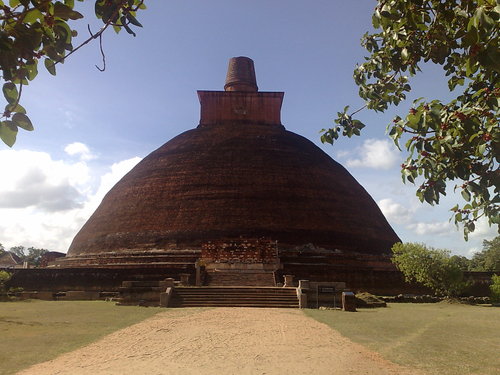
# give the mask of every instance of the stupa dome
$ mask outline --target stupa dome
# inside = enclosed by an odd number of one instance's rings
[[[286,130],[281,123],[280,114],[283,92],[258,92],[252,62],[239,91],[236,72],[228,72],[227,91],[198,91],[201,107],[201,120],[198,126],[175,137],[147,156],[116,184],[104,198],[101,204],[72,241],[67,257],[125,252],[141,252],[182,249],[198,249],[206,241],[230,238],[266,238],[277,242],[280,250],[310,244],[323,248],[370,254],[382,254],[390,252],[390,248],[399,239],[372,198],[347,170],[306,138]],[[247,66],[250,59],[241,58]]]

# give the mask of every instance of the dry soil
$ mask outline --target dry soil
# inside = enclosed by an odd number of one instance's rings
[[[377,375],[381,374],[416,375],[422,373],[415,370],[401,367],[384,359],[379,355],[349,340],[327,326],[305,316],[300,310],[289,309],[239,308],[215,308],[202,310],[182,309],[168,310],[144,321],[113,333],[87,346],[60,356],[50,361],[33,366],[19,373],[25,375],[69,374],[73,375],[88,374],[158,374],[179,375],[202,374],[206,375],[247,374],[286,375],[300,374],[331,375],[338,374]]]

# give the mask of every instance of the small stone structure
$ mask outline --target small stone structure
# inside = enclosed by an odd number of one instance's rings
[[[342,310],[345,311],[356,312],[356,301],[355,296],[353,292],[343,292],[342,295]]]

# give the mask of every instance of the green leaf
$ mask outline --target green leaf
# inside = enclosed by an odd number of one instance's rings
[[[48,70],[50,74],[55,75],[56,75],[56,71],[54,61],[51,61],[53,60],[47,58],[47,59],[44,60],[44,63],[47,70]]]
[[[34,130],[34,128],[29,118],[25,114],[21,113],[15,113],[12,117],[12,122],[13,120],[14,124],[21,128],[25,130],[30,131]]]
[[[486,147],[487,145],[483,143],[484,144],[479,145],[478,150],[478,152],[479,156],[483,156],[483,155],[485,152],[486,151]]]
[[[461,193],[463,198],[467,201],[470,201],[471,195],[468,190],[464,189]]]
[[[401,52],[401,56],[403,61],[404,62],[408,61],[408,58],[409,56],[407,48],[403,48]]]
[[[19,104],[15,105],[15,106],[12,104],[7,104],[5,107],[5,111],[11,112],[12,113],[17,112],[22,113],[26,113],[26,110]]]
[[[70,19],[74,20],[78,19],[83,18],[82,14],[74,10],[68,6],[63,4],[57,1],[54,5],[54,17],[62,18],[62,19],[66,20]]]
[[[13,146],[16,140],[17,132],[18,132],[17,127],[12,121],[2,121],[0,124],[0,137],[4,143],[11,147]]]
[[[38,73],[37,67],[37,63],[36,61],[32,64],[26,65],[27,70],[28,72],[27,76],[28,80],[32,81],[37,75]]]
[[[127,25],[125,17],[123,17],[125,16],[121,17],[121,21],[123,25],[123,26],[127,32],[128,33],[134,36],[135,38],[136,36],[136,35],[134,31]]]
[[[8,82],[3,85],[3,93],[5,98],[9,104],[12,104],[16,102],[19,96],[18,91],[16,85],[11,82]]]
[[[35,8],[26,13],[23,22],[30,24],[32,24],[36,22],[38,19],[40,22],[44,22],[44,15],[37,9]]]
[[[130,13],[127,13],[126,18],[127,16],[128,21],[132,24],[139,27],[143,27],[141,23]]]

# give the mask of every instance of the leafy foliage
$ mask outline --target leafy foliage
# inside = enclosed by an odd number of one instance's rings
[[[410,78],[420,72],[422,64],[427,62],[440,65],[448,79],[448,89],[457,96],[447,104],[437,100],[416,99],[407,116],[397,116],[387,128],[389,135],[400,149],[402,143],[408,154],[407,161],[400,166],[403,182],[415,183],[418,178],[424,179],[415,192],[418,198],[432,205],[439,203],[440,197],[445,195],[448,181],[456,181],[455,189],[459,189],[466,204],[452,208],[455,224],[463,223],[465,239],[475,228],[475,222],[483,216],[500,228],[500,173],[499,169],[500,151],[500,129],[498,125],[500,93],[499,73],[500,69],[499,30],[500,4],[498,0],[466,0],[458,2],[453,0],[379,0],[372,18],[372,23],[377,32],[363,35],[362,44],[370,54],[364,63],[355,68],[354,79],[359,88],[359,95],[366,103],[361,109],[348,115],[349,106],[337,114],[336,127],[322,130],[321,141],[332,144],[341,134],[350,137],[360,134],[364,124],[353,118],[354,114],[365,108],[382,112],[406,99],[406,94],[411,91]]]
[[[0,295],[3,294],[5,294],[7,292],[6,283],[10,280],[11,276],[11,274],[5,271],[0,271]]]
[[[464,281],[463,272],[460,265],[450,255],[450,251],[428,247],[423,244],[413,243],[397,243],[392,247],[393,255],[391,260],[403,274],[407,282],[416,282],[430,288],[439,294],[443,294],[447,296],[457,296],[464,290],[467,285]]]
[[[480,252],[474,254],[470,262],[471,264],[470,269],[474,271],[489,271],[500,272],[500,236],[496,236],[492,241],[484,240],[483,243],[483,250]]]
[[[32,247],[26,248],[23,246],[10,247],[10,251],[19,257],[23,262],[27,262],[32,265],[39,266],[43,255],[49,251],[47,249],[37,248]]]
[[[492,301],[496,302],[500,302],[500,275],[493,275],[492,278],[492,284],[490,285],[491,297]]]
[[[33,126],[20,102],[23,87],[29,84],[38,75],[38,64],[42,59],[45,67],[52,75],[56,75],[56,65],[64,62],[67,57],[84,45],[95,39],[101,40],[103,32],[111,25],[117,33],[123,28],[130,34],[136,36],[130,25],[143,27],[136,18],[136,12],[140,9],[145,9],[144,0],[95,0],[95,16],[103,21],[103,27],[96,33],[91,35],[77,47],[73,47],[73,40],[77,35],[77,31],[71,28],[69,22],[82,19],[83,15],[74,9],[75,5],[74,0],[57,1],[53,0],[8,0],[0,0],[0,68],[3,82],[2,91],[7,104],[0,119],[0,139],[11,148],[15,142],[19,128],[29,131],[33,130]]]

